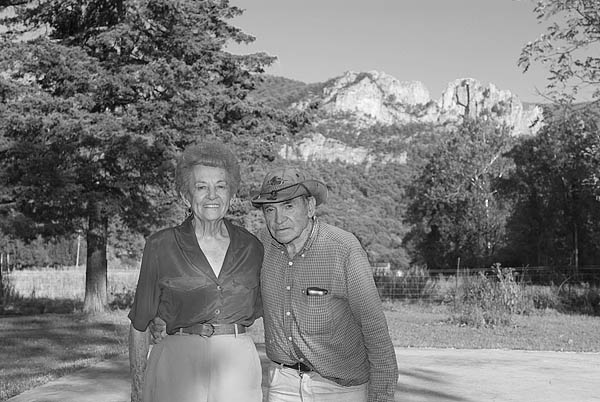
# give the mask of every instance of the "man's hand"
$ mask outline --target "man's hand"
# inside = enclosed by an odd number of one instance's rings
[[[166,329],[166,322],[157,316],[150,322],[149,329],[151,336],[151,340],[153,344],[158,344],[163,339],[167,336]]]

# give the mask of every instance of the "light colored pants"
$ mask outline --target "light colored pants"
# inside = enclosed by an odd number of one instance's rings
[[[268,402],[334,402],[338,401],[345,402],[366,402],[368,395],[367,384],[346,387],[324,378],[315,372],[301,373],[293,369],[281,366],[276,364],[272,364],[269,369],[269,381]]]
[[[220,335],[207,338],[196,335],[170,335],[152,348],[148,362],[143,391],[143,402],[262,402],[261,380],[262,376],[260,360],[252,338],[246,334],[238,335]]]

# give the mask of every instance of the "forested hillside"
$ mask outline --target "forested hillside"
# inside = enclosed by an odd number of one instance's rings
[[[282,109],[286,109],[298,101],[307,97],[314,93],[318,93],[323,85],[319,83],[315,84],[308,84],[298,81],[282,77],[275,76],[264,74],[257,83],[253,92],[249,95],[250,99],[260,102],[266,105]]]
[[[580,266],[597,264],[600,258],[600,248],[595,241],[600,235],[598,174],[600,166],[596,152],[599,145],[597,110],[586,105],[573,108],[546,107],[542,125],[536,134],[514,135],[513,127],[483,111],[481,115],[466,115],[456,121],[392,124],[372,123],[351,112],[330,113],[320,108],[317,85],[312,92],[294,92],[295,106],[304,105],[310,124],[294,136],[286,139],[285,152],[280,152],[276,162],[303,166],[325,181],[331,190],[331,201],[320,210],[324,218],[354,233],[365,247],[372,262],[390,262],[395,269],[405,269],[414,264],[436,269],[455,267],[459,259],[463,267],[491,266],[494,262],[512,266],[537,266],[541,265]],[[276,84],[274,91],[261,90],[261,96],[269,97],[282,89]],[[528,110],[541,105],[525,105]],[[305,99],[296,99],[302,93]]]

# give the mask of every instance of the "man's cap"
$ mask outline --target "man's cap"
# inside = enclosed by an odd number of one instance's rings
[[[267,173],[260,190],[260,193],[253,197],[251,201],[254,206],[258,206],[269,203],[277,203],[285,201],[304,195],[315,197],[316,205],[325,203],[328,193],[326,185],[320,181],[308,178],[306,172],[293,168],[278,168]]]

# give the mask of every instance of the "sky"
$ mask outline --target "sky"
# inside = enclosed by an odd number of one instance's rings
[[[544,66],[534,64],[526,74],[517,64],[521,49],[527,42],[535,40],[546,28],[535,19],[533,0],[230,0],[230,4],[244,9],[244,14],[229,21],[257,39],[252,45],[230,46],[229,51],[240,54],[263,51],[279,59],[266,73],[310,83],[322,82],[348,71],[361,72],[375,70],[386,73],[401,81],[421,81],[429,90],[431,98],[437,100],[450,82],[459,78],[475,78],[485,85],[492,83],[502,90],[508,90],[526,102],[538,102],[544,100],[537,92],[545,88],[547,72]]]

